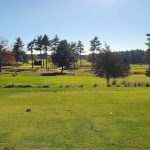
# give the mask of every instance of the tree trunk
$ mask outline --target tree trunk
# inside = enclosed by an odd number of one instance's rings
[[[41,69],[42,67],[42,54],[40,49],[40,53],[41,61]]]
[[[82,67],[82,63],[81,56],[81,52],[80,54],[80,67]]]
[[[46,71],[48,67],[48,59],[47,48],[46,50]]]
[[[45,66],[44,57],[43,60],[43,69]]]
[[[94,58],[95,60],[95,53],[93,51],[92,58],[92,71],[94,68],[95,62]]]
[[[17,64],[18,63],[20,58],[19,55],[19,51],[16,51],[15,56]]]
[[[110,87],[110,81],[109,74],[106,78],[107,82],[107,87]]]
[[[2,72],[2,62],[0,58],[0,72]]]
[[[63,65],[61,68],[61,73],[63,73],[64,69]]]
[[[76,67],[76,62],[74,62],[74,70]]]
[[[31,51],[31,55],[32,63],[32,69],[33,67],[33,55]]]

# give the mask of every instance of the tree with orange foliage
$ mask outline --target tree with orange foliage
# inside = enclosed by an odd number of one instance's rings
[[[7,40],[0,40],[0,72],[2,72],[2,66],[9,65],[13,65],[17,62],[15,62],[15,58],[12,53],[12,52],[9,51],[7,45]]]

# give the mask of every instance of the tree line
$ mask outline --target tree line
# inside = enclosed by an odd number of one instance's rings
[[[128,75],[130,70],[130,68],[129,64],[132,63],[144,63],[148,62],[150,65],[150,38],[148,38],[148,49],[146,52],[141,50],[129,51],[116,52],[112,52],[110,46],[106,44],[107,43],[102,44],[97,36],[95,36],[90,42],[90,49],[89,49],[91,53],[88,58],[89,61],[91,61],[91,68],[95,74],[99,76],[104,77],[107,79],[107,83],[109,86],[109,82],[110,78],[123,77]],[[80,65],[82,68],[82,56],[84,52],[84,45],[81,41],[75,42],[69,42],[66,40],[60,40],[58,36],[56,35],[53,39],[49,39],[49,37],[45,34],[46,35],[41,36],[43,35],[38,36],[32,40],[27,44],[27,51],[29,51],[31,56],[32,68],[33,68],[36,60],[34,56],[35,50],[37,54],[38,53],[39,64],[42,68],[46,68],[47,71],[48,67],[48,63],[51,61],[56,66],[60,68],[61,68],[61,73],[63,73],[64,69],[64,68],[68,68],[72,66],[73,65],[75,69],[75,65],[79,59]],[[0,72],[3,65],[12,65],[16,63],[17,64],[20,62],[24,62],[28,61],[26,52],[24,50],[24,46],[25,46],[21,38],[19,37],[18,37],[15,42],[12,48],[13,49],[8,48],[7,45],[7,41],[5,40],[1,40],[0,45]],[[146,71],[148,76],[149,76],[150,69]]]
[[[118,54],[122,55],[123,58],[130,64],[148,64],[148,55],[147,51],[145,51],[140,49],[137,49],[133,50],[119,51],[114,52],[116,53],[120,53]],[[92,60],[92,54],[87,55],[84,59],[86,59],[91,62]]]

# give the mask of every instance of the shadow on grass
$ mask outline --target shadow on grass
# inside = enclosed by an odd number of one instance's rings
[[[50,73],[42,73],[39,75],[44,76],[52,76],[63,75],[67,75],[69,73],[61,73],[57,72],[54,72]]]

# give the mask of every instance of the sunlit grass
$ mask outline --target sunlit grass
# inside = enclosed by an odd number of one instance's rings
[[[77,63],[77,70],[67,70],[67,72],[75,72],[75,75],[42,76],[39,74],[45,70],[40,70],[36,72],[26,72],[18,73],[14,78],[11,72],[0,74],[0,123],[0,150],[5,148],[25,150],[32,149],[36,150],[43,149],[41,150],[58,149],[85,149],[118,150],[124,149],[131,150],[148,150],[150,146],[150,113],[149,109],[150,105],[150,87],[114,87],[106,88],[106,79],[94,76],[88,63],[84,62],[82,69]],[[125,80],[131,82],[150,82],[150,79],[144,75],[131,75],[125,78],[120,78],[116,79],[119,84]],[[23,85],[27,84],[31,85],[35,88],[2,88],[8,84]],[[135,70],[139,68],[144,70],[146,66],[132,66]],[[49,88],[34,87],[36,85],[49,85]],[[24,64],[25,65],[18,68],[31,68]],[[31,112],[26,112],[27,107],[31,109]],[[98,86],[94,87],[95,82]]]
[[[145,88],[99,88],[97,89],[92,88],[88,89],[80,90],[71,89],[54,92],[48,90],[42,91],[37,89],[33,89],[29,92],[23,92],[23,89],[10,89],[6,90],[0,89],[0,107],[1,105],[0,114],[0,148],[6,148],[26,150],[27,149],[41,149],[45,150],[54,149],[115,149],[125,149],[148,150],[150,146],[150,119],[149,121],[150,114],[149,110],[150,104],[149,100],[150,98],[150,94],[149,89]],[[29,107],[32,111],[28,113],[25,111]]]
[[[130,72],[133,74],[145,74],[146,70],[148,67],[148,65],[133,65],[132,63]]]

